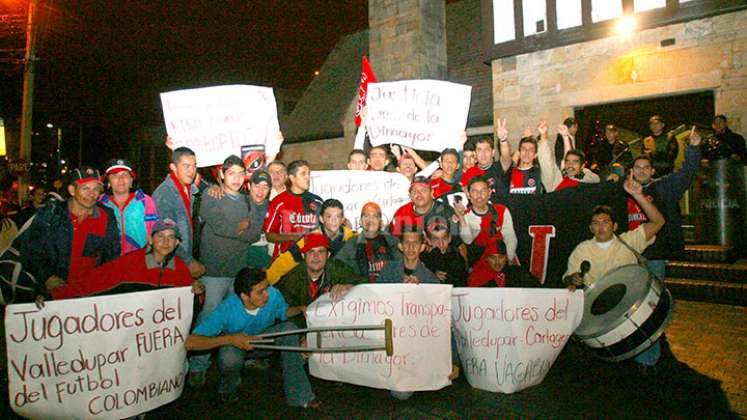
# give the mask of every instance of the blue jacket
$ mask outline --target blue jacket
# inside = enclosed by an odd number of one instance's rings
[[[260,334],[275,323],[276,318],[285,322],[288,306],[280,292],[273,287],[268,287],[269,298],[266,305],[259,309],[255,316],[247,312],[243,303],[237,294],[232,293],[204,320],[194,329],[192,333],[204,336],[213,337],[223,334],[234,334],[242,332],[250,336]]]
[[[152,196],[156,206],[160,221],[169,218],[177,224],[181,241],[175,253],[188,265],[192,262],[193,229],[191,221],[180,194],[170,176],[168,174],[165,179],[154,191]],[[193,183],[190,187],[190,210],[189,215],[193,213],[194,196],[200,191]]]

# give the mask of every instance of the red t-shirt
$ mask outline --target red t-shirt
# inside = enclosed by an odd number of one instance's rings
[[[461,191],[458,184],[447,181],[441,178],[431,180],[431,186],[434,198],[438,198],[443,195],[450,193],[454,191]]]
[[[567,176],[564,176],[561,182],[556,187],[554,191],[559,191],[565,188],[573,187],[577,187],[580,183],[578,180],[571,178]]]
[[[487,284],[487,283],[494,282],[497,287],[505,287],[506,275],[502,272],[497,272],[492,269],[487,262],[486,257],[482,257],[474,266],[469,276],[467,283],[468,287],[480,287]]]
[[[631,231],[635,229],[642,224],[648,221],[648,219],[643,211],[636,201],[632,198],[628,198],[627,201],[628,226],[628,230]],[[645,196],[649,201],[653,201],[653,197],[649,196]]]
[[[299,195],[290,192],[286,190],[274,198],[270,204],[267,216],[264,223],[263,230],[269,233],[306,233],[319,227],[319,215],[322,206],[322,202],[321,198],[314,194],[307,191]],[[292,245],[294,241],[288,241],[276,244],[273,255],[273,259],[286,250]]]
[[[509,194],[523,194],[527,195],[534,194],[540,194],[544,192],[541,181],[541,175],[538,167],[534,166],[526,169],[520,169],[514,166],[510,169],[510,175]]]

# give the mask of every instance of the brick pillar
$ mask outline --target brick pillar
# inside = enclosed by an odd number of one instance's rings
[[[369,58],[378,81],[393,81],[407,79],[435,79],[444,80],[447,75],[446,34],[445,21],[445,0],[369,0]]]

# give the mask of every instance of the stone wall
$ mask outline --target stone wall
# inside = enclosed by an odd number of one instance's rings
[[[346,169],[348,154],[352,148],[352,141],[347,141],[344,137],[339,138],[318,140],[283,145],[281,159],[287,164],[294,160],[302,159],[307,160],[313,170]]]
[[[627,37],[616,36],[492,61],[493,85],[493,111],[495,118],[508,118],[512,138],[517,137],[522,127],[536,125],[538,119],[546,118],[553,127],[572,114],[575,107],[706,90],[714,91],[716,100],[716,112],[726,114],[733,131],[747,133],[747,19],[747,11],[740,11],[637,32]],[[676,44],[663,47],[660,41],[674,38]]]

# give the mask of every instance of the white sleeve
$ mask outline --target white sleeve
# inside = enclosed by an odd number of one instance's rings
[[[512,217],[510,212],[507,207],[504,211],[503,219],[503,223],[501,229],[503,240],[506,246],[507,256],[509,261],[513,261],[516,256],[516,250],[518,242],[514,229]]]
[[[353,149],[356,149],[363,150],[365,141],[366,130],[365,126],[362,126],[358,128],[355,139],[353,147]]]
[[[555,163],[553,158],[551,149],[547,140],[541,140],[538,144],[537,158],[540,166],[541,180],[547,192],[552,192],[562,181],[562,174]]]
[[[460,236],[463,242],[468,245],[472,243],[479,234],[480,231],[481,219],[480,217],[471,212],[467,212],[464,217],[465,222],[464,225],[460,225]]]

